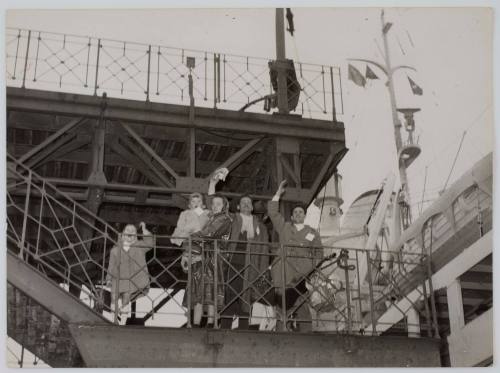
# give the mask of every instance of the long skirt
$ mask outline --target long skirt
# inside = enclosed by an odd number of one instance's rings
[[[215,305],[215,297],[218,310],[222,309],[224,302],[224,287],[223,264],[221,258],[217,258],[217,273],[215,273],[215,259],[212,251],[204,254],[203,260],[192,264],[191,269],[192,273],[191,278],[191,284],[188,284],[185,295],[183,299],[183,306],[188,308],[188,291],[191,295],[191,305],[200,304],[205,306],[210,305]],[[217,290],[215,290],[215,279],[217,275]]]

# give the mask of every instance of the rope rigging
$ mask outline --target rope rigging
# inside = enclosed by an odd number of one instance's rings
[[[466,135],[467,131],[467,130],[463,132],[462,138],[459,145],[455,158],[452,165],[447,179],[444,186],[443,186],[442,190],[443,192],[446,188],[448,183],[451,176],[457,160],[461,149],[462,147],[463,141]]]

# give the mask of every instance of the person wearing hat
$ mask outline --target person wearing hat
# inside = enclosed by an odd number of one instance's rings
[[[316,266],[323,256],[323,252],[320,235],[315,229],[304,223],[306,215],[306,207],[298,204],[292,208],[291,221],[287,221],[279,211],[279,201],[281,197],[285,192],[286,180],[283,180],[280,184],[278,190],[269,202],[267,207],[268,215],[272,222],[274,229],[278,234],[280,243],[285,251],[285,264],[280,259],[280,255],[277,256],[271,270],[272,272],[273,283],[276,288],[276,292],[280,294],[283,292],[283,286],[286,288],[293,288]],[[305,304],[303,299],[299,298],[293,308],[297,308],[296,313],[297,319],[302,320],[311,320],[311,315],[307,304]],[[304,331],[311,330],[311,324],[302,322],[299,328]],[[285,277],[285,283],[283,284],[282,266],[284,265],[285,269],[284,273]]]
[[[120,235],[115,246],[111,249],[110,254],[106,279],[106,284],[111,290],[111,309],[114,313],[116,304],[118,304],[117,310],[120,314],[121,323],[124,324],[130,311],[130,303],[138,298],[148,294],[150,283],[150,279],[145,257],[146,253],[154,247],[155,243],[153,235],[146,227],[145,222],[140,222],[140,226],[142,231],[142,239],[138,239],[137,228],[132,224],[127,224]]]

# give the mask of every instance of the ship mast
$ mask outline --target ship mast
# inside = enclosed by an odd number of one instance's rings
[[[390,23],[385,24],[384,15],[384,9],[381,13],[382,33],[384,48],[384,52],[385,66],[387,73],[388,82],[387,86],[389,91],[392,117],[394,128],[394,133],[396,148],[398,154],[402,147],[402,143],[401,128],[402,126],[397,113],[397,108],[393,78],[393,73],[390,60],[389,46],[388,45],[387,34],[392,24]],[[408,191],[406,167],[403,162],[399,162],[399,170],[401,186],[407,193]]]
[[[393,73],[401,68],[415,70],[413,67],[402,65],[393,68],[391,64],[387,35],[392,25],[390,22],[386,23],[384,17],[384,10],[381,10],[381,17],[382,36],[384,45],[384,53],[385,65],[388,81],[387,85],[389,92],[391,107],[391,111],[394,129],[394,134],[398,160],[398,166],[400,178],[401,190],[398,202],[399,202],[402,210],[402,217],[403,229],[406,229],[411,223],[412,218],[409,185],[407,175],[407,169],[412,162],[417,158],[421,151],[420,147],[414,142],[413,135],[415,124],[413,117],[414,113],[421,110],[417,108],[397,108],[394,86]],[[402,124],[398,117],[398,112],[403,114],[405,119],[405,128],[408,133],[408,139],[406,143],[403,143],[401,132]]]
[[[278,88],[277,93],[279,114],[289,114],[287,91],[287,79],[286,62],[285,41],[284,8],[276,8],[275,18],[276,28],[276,56],[277,78],[277,82]]]
[[[384,10],[381,10],[381,29],[384,47],[383,64],[377,62],[365,59],[352,59],[350,60],[360,61],[371,64],[377,67],[385,73],[388,79],[387,86],[389,94],[394,131],[394,135],[398,161],[398,166],[401,188],[398,200],[402,210],[402,221],[403,229],[407,228],[411,222],[411,207],[407,174],[407,169],[420,153],[420,147],[414,143],[413,134],[415,127],[415,123],[413,119],[413,114],[421,109],[415,108],[398,108],[396,100],[393,77],[395,72],[400,69],[405,69],[416,70],[412,67],[403,65],[392,67],[390,59],[389,45],[387,35],[392,26],[390,22],[385,23]],[[408,139],[406,143],[403,142],[401,131],[402,124],[398,117],[398,112],[403,114],[405,119],[405,128],[408,133]]]

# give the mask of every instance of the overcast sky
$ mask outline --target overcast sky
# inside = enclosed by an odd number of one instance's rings
[[[395,74],[396,94],[398,107],[416,107],[422,110],[415,117],[422,153],[408,171],[413,204],[421,201],[426,165],[428,170],[425,200],[432,200],[443,186],[449,173],[464,130],[467,132],[449,184],[493,148],[492,113],[492,12],[486,8],[392,8],[386,10],[386,20],[395,23],[389,33],[389,43],[392,65],[405,64],[413,66],[418,72],[409,74],[424,90],[423,96],[413,96],[404,70]],[[332,8],[293,8],[296,31],[293,38],[287,32],[286,39],[287,57],[304,62],[341,66],[345,114],[339,118],[345,123],[348,152],[339,169],[343,176],[344,210],[349,206],[352,200],[367,189],[377,188],[390,170],[397,172],[397,165],[389,98],[382,73],[374,69],[381,79],[370,81],[364,89],[347,80],[347,58],[364,58],[382,62],[381,20],[379,8]],[[203,50],[242,55],[273,58],[275,54],[274,20],[276,11],[269,9],[67,10],[12,10],[7,13],[6,27],[15,27]],[[363,73],[366,64],[354,63]],[[403,141],[407,135],[403,130]]]
[[[467,130],[449,185],[477,161],[493,149],[492,50],[492,12],[485,8],[400,8],[386,10],[386,20],[394,23],[389,40],[393,64],[408,64],[418,69],[410,76],[423,88],[424,94],[420,97],[412,95],[404,72],[395,75],[398,107],[419,107],[422,111],[415,116],[422,153],[408,171],[413,204],[421,201],[426,165],[428,170],[425,200],[433,200],[447,178],[464,131]],[[397,172],[394,140],[388,95],[382,79],[370,82],[364,89],[347,80],[347,58],[363,58],[381,61],[380,8],[327,8],[319,9],[293,8],[296,32],[294,39],[287,33],[287,57],[305,62],[341,66],[342,73],[345,114],[340,118],[345,124],[347,145],[350,149],[340,166],[340,172],[343,176],[344,212],[352,200],[367,189],[377,188],[390,170]],[[6,14],[5,26],[140,42],[234,54],[274,58],[275,54],[274,33],[274,9],[222,9],[200,10],[165,9],[164,10],[115,10],[45,11],[11,10]],[[311,213],[308,220],[314,224],[317,220],[317,213]],[[94,2],[85,4],[109,4],[113,2]],[[355,64],[363,72],[366,65]],[[124,0],[122,7],[132,2]]]

